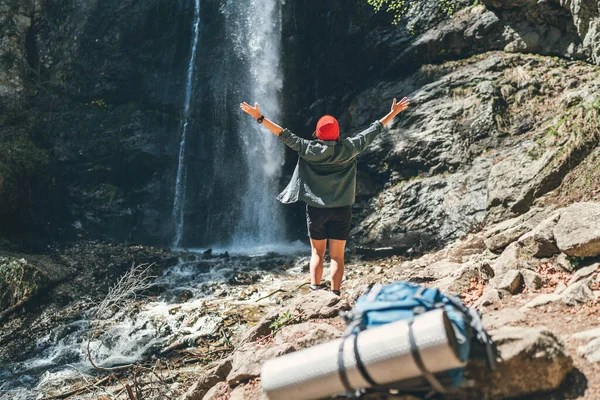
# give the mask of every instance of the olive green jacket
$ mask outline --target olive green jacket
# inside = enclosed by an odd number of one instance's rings
[[[277,198],[281,202],[287,204],[301,200],[314,207],[329,208],[352,205],[355,201],[356,175],[357,156],[370,145],[383,128],[383,124],[379,121],[375,121],[369,128],[353,137],[342,139],[339,143],[335,141],[308,140],[301,138],[284,128],[279,137],[285,144],[298,153],[299,159],[290,182],[284,190]]]

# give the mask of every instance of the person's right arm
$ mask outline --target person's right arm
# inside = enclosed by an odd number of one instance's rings
[[[299,137],[292,133],[288,129],[284,129],[277,124],[264,117],[261,113],[257,104],[253,107],[244,101],[240,106],[242,110],[257,120],[261,117],[263,117],[262,121],[262,125],[269,130],[275,135],[279,137],[283,142],[293,150],[299,153],[300,157],[304,155],[311,141]]]
[[[380,133],[384,126],[388,125],[396,116],[407,108],[410,103],[409,99],[405,97],[399,102],[394,98],[391,110],[389,113],[379,120],[374,122],[368,129],[350,138],[347,138],[346,141],[349,142],[353,150],[354,155],[357,155],[363,151],[372,143],[376,136]]]

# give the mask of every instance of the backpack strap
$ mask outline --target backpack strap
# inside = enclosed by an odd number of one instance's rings
[[[353,347],[356,363],[357,366],[363,378],[373,387],[378,386],[378,385],[373,379],[367,371],[365,366],[361,359],[358,349],[357,343],[358,337],[358,333],[354,333]]]
[[[424,364],[418,349],[414,335],[413,325],[414,319],[410,319],[408,324],[409,334],[409,338],[411,350],[411,354],[416,364],[424,378],[425,378],[435,391],[442,394],[446,393],[446,389],[444,387],[432,373],[428,371]]]
[[[353,388],[350,385],[347,375],[344,363],[344,347],[346,340],[348,336],[344,335],[340,343],[338,354],[338,371],[340,379],[347,393],[353,392]]]

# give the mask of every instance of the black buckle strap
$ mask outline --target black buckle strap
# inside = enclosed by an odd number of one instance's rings
[[[375,382],[367,371],[365,366],[361,359],[358,349],[357,342],[358,338],[358,334],[354,334],[353,347],[357,367],[361,374],[364,379],[373,387],[374,387],[379,385]]]
[[[352,393],[353,389],[350,385],[345,368],[344,361],[344,347],[346,340],[348,336],[345,335],[342,339],[340,343],[338,354],[338,372],[342,383],[347,393]]]
[[[408,324],[409,334],[409,338],[411,350],[411,354],[416,364],[424,378],[425,378],[435,391],[442,394],[446,393],[446,390],[443,385],[439,382],[435,376],[428,371],[424,364],[419,352],[414,335],[413,326],[414,319],[411,319]]]

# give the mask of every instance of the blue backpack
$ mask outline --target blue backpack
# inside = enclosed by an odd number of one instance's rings
[[[412,334],[412,325],[408,323],[412,357],[422,373],[422,378],[390,385],[380,385],[369,375],[356,350],[356,339],[360,331],[400,320],[412,320],[417,315],[437,309],[443,308],[452,325],[458,344],[458,358],[465,363],[477,351],[486,358],[490,369],[495,369],[497,351],[491,339],[483,327],[480,314],[477,310],[465,306],[457,297],[443,294],[436,288],[427,288],[402,281],[386,285],[374,285],[357,300],[353,310],[343,315],[348,327],[341,343],[338,362],[340,378],[348,392],[354,392],[348,381],[344,367],[342,350],[346,339],[354,336],[357,367],[361,374],[371,386],[370,391],[377,391],[394,389],[406,392],[434,391],[438,393],[444,393],[459,388],[463,381],[464,368],[453,369],[440,374],[431,374],[425,367],[421,359]]]

